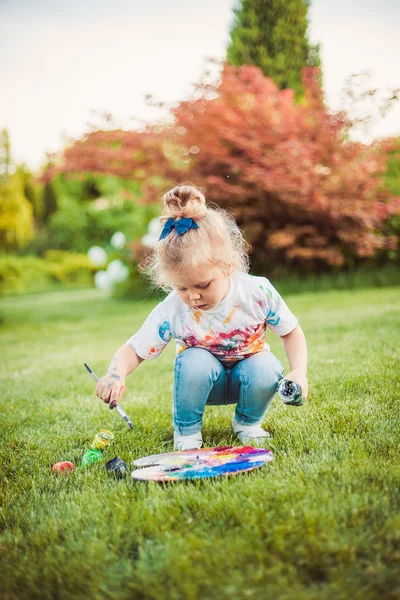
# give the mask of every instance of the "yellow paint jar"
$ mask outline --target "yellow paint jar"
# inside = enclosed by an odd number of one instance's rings
[[[114,440],[114,436],[111,431],[105,430],[100,430],[96,435],[91,445],[91,448],[103,451],[109,443],[113,440]]]

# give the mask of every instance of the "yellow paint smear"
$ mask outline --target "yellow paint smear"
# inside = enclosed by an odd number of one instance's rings
[[[224,323],[222,324],[226,325],[232,318],[237,309],[236,307],[231,310],[231,311],[224,321]]]
[[[200,323],[201,317],[201,311],[197,310],[195,310],[194,313],[194,320],[197,322],[195,323]]]

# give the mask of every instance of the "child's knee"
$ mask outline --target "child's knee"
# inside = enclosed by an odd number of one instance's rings
[[[267,363],[261,371],[261,375],[262,375],[260,384],[266,392],[270,393],[274,393],[277,391],[279,383],[283,376],[283,367],[277,359],[271,363]]]
[[[190,381],[190,383],[195,384],[205,378],[203,377],[211,377],[214,382],[217,379],[220,373],[222,367],[218,360],[207,350],[200,348],[188,348],[181,352],[175,359],[175,374],[181,378],[184,377],[186,381]]]
[[[270,352],[262,352],[257,355],[252,356],[247,364],[242,364],[241,374],[242,384],[255,388],[260,391],[264,391],[269,394],[276,392],[279,383],[283,376],[283,367],[279,360]]]

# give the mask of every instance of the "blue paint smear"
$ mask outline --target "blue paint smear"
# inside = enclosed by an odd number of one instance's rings
[[[198,469],[186,468],[179,473],[173,473],[180,479],[185,479],[214,477],[225,474],[232,474],[238,471],[252,470],[253,469],[264,465],[266,461],[257,461],[251,462],[247,460],[233,464],[231,463],[225,465],[211,466],[205,466],[204,469]]]
[[[158,332],[159,335],[162,340],[168,342],[170,341],[172,337],[172,333],[169,322],[167,320],[161,325],[160,326]]]
[[[276,313],[270,309],[267,314],[266,319],[267,323],[272,326],[276,326],[278,325],[280,321],[280,317],[277,317]]]

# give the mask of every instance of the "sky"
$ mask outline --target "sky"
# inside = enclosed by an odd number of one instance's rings
[[[99,113],[106,111],[114,114],[117,123],[125,127],[135,126],[140,121],[160,117],[163,113],[146,105],[145,94],[151,94],[157,99],[172,103],[190,97],[193,85],[205,69],[207,57],[224,58],[236,0],[56,0],[0,0],[0,129],[8,128],[14,162],[24,162],[35,171],[45,162],[47,152],[60,152],[67,141],[83,135],[90,127],[103,123]],[[398,33],[400,25],[400,0],[335,0],[313,0],[309,13],[310,24],[309,35],[311,42],[320,42],[326,103],[333,109],[342,108],[345,81],[352,73],[371,72],[368,87],[376,87],[382,94],[393,88],[400,88],[400,45]],[[400,134],[400,101],[393,110],[368,133],[368,138]]]

